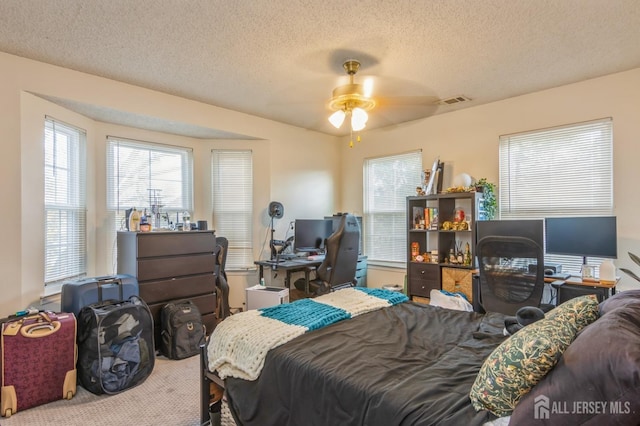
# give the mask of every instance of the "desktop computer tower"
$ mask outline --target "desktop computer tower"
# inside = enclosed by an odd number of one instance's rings
[[[544,266],[544,270],[546,271],[550,270],[553,273],[548,275],[558,274],[562,272],[562,266],[561,264],[553,263],[545,263]],[[537,271],[537,265],[535,264],[530,264],[529,266],[528,264],[528,269],[529,273],[536,273]]]

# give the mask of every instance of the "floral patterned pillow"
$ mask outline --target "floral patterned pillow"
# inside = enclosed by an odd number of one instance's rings
[[[491,353],[482,366],[470,392],[470,398],[475,410],[487,410],[499,417],[510,415],[520,398],[527,393],[555,366],[562,354],[575,338],[578,332],[598,318],[598,301],[594,294],[572,299],[553,309],[543,319],[525,327],[506,340]]]

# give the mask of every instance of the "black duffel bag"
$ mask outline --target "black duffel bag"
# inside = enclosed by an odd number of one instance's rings
[[[155,365],[154,331],[152,314],[144,301],[137,296],[132,296],[126,301],[110,300],[89,305],[82,308],[78,316],[78,354],[77,373],[80,384],[89,391],[95,394],[116,394],[142,383],[151,373]]]
[[[163,355],[170,359],[184,359],[199,354],[200,348],[200,343],[204,341],[205,333],[205,328],[202,322],[201,315],[196,305],[191,300],[181,300],[168,303],[161,308],[161,335],[160,350]]]

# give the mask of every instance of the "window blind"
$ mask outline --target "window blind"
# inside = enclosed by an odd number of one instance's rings
[[[145,209],[151,214],[152,205],[159,204],[161,212],[166,213],[170,220],[175,223],[175,214],[178,213],[181,219],[183,211],[193,212],[193,165],[192,150],[188,148],[164,145],[113,137],[107,137],[107,208],[114,213],[115,230],[125,229],[125,209],[135,208],[143,213]]]
[[[44,279],[47,286],[86,276],[87,269],[86,224],[86,131],[45,116],[44,147],[44,197],[45,219],[45,258]]]
[[[107,140],[107,209],[111,219],[107,223],[109,228],[107,232],[113,237],[109,252],[112,253],[113,271],[117,268],[116,264],[117,256],[116,233],[120,230],[126,230],[126,210],[134,207],[144,215],[145,209],[152,218],[152,227],[166,226],[169,221],[174,224],[182,218],[182,213],[186,211],[191,213],[193,209],[193,157],[191,149],[109,136]]]
[[[364,182],[364,210],[363,214],[364,244],[365,253],[370,261],[376,261],[402,264],[406,263],[406,236],[407,232],[406,197],[415,194],[416,186],[421,182],[422,162],[422,154],[420,150],[384,157],[365,159],[363,168]]]
[[[542,219],[546,217],[613,215],[613,124],[610,118],[511,135],[500,136],[499,151],[500,178],[499,183],[499,213],[501,219]],[[546,261],[560,263],[571,273],[580,274],[581,259],[568,256],[546,255]]]
[[[248,150],[212,150],[212,205],[213,223],[217,235],[226,237],[229,242],[226,269],[245,269],[253,267],[253,234],[252,229],[253,207],[253,184],[252,151]]]

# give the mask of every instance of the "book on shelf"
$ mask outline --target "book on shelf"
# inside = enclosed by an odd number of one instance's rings
[[[425,229],[434,230],[438,230],[438,209],[434,207],[428,207],[424,209],[425,225]]]

